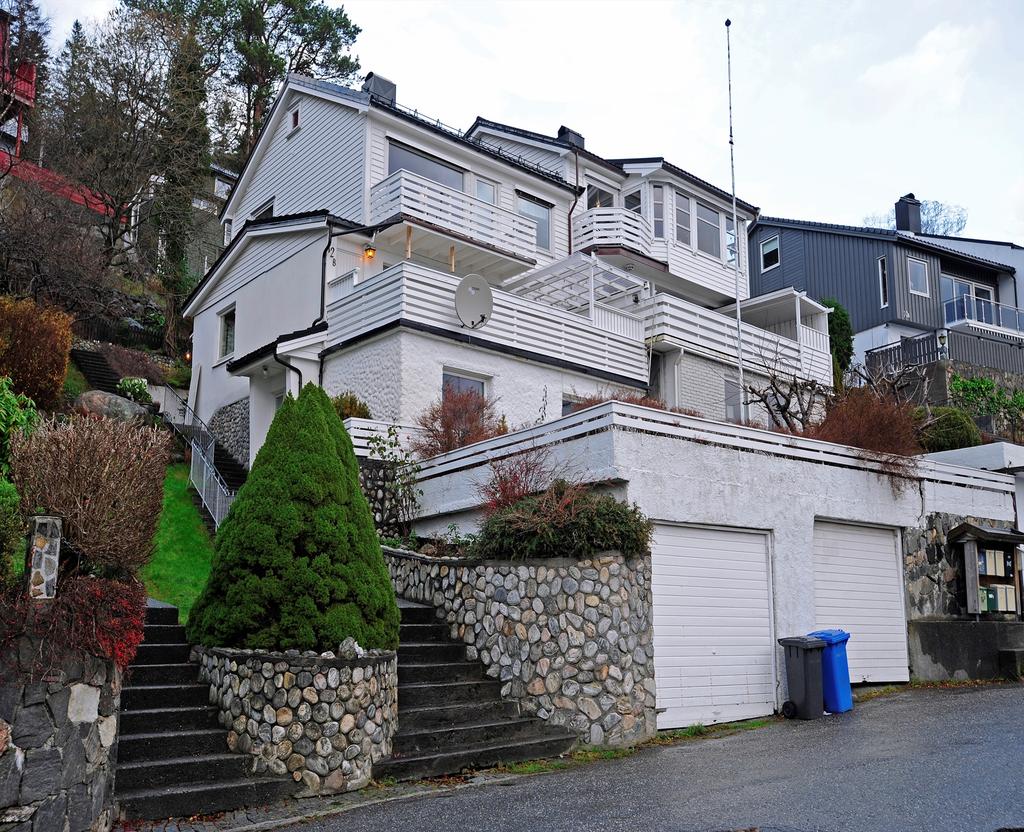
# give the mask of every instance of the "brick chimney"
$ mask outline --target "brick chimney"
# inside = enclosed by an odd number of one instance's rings
[[[921,234],[921,202],[916,199],[913,193],[908,193],[900,198],[895,204],[895,218],[897,230],[917,234]]]

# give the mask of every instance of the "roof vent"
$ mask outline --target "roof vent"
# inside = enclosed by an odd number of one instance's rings
[[[363,91],[393,106],[396,102],[396,95],[397,89],[396,84],[377,74],[370,72],[365,79],[362,88]]]
[[[900,198],[895,205],[895,215],[896,227],[898,231],[910,232],[914,234],[921,234],[921,202],[916,199],[913,193],[908,193]]]
[[[585,139],[580,133],[563,125],[559,127],[557,137],[559,140],[565,142],[572,147],[580,149],[584,149],[585,145]]]

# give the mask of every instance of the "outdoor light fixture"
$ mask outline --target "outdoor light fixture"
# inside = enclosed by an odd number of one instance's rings
[[[185,362],[190,363],[192,359],[192,356],[191,351],[186,351],[184,355],[184,358]]]
[[[369,261],[374,259],[376,255],[377,251],[376,247],[371,243],[369,243],[364,246],[364,252],[365,258]]]
[[[938,336],[939,346],[941,347],[945,347],[947,340],[947,336],[943,333]]]

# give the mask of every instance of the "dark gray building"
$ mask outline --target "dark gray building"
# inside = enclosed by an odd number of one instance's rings
[[[896,229],[867,228],[761,216],[749,229],[751,296],[766,294],[789,286],[804,291],[815,300],[834,298],[849,311],[855,334],[855,361],[872,368],[884,363],[928,363],[944,358],[972,375],[981,369],[1024,374],[1024,310],[1019,310],[1014,267],[956,247],[948,240],[921,234],[920,204],[910,193],[896,203]]]

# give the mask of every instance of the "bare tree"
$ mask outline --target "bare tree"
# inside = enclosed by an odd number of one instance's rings
[[[772,427],[791,433],[803,433],[821,418],[833,395],[832,389],[813,379],[803,378],[795,374],[781,372],[775,367],[766,367],[764,383],[748,382],[744,387],[745,404],[759,404],[767,414]]]
[[[920,207],[922,233],[945,236],[958,236],[964,231],[968,218],[968,211],[961,206],[934,200],[923,200]],[[863,223],[867,227],[896,229],[895,209],[890,209],[888,213],[871,215],[864,218]]]

